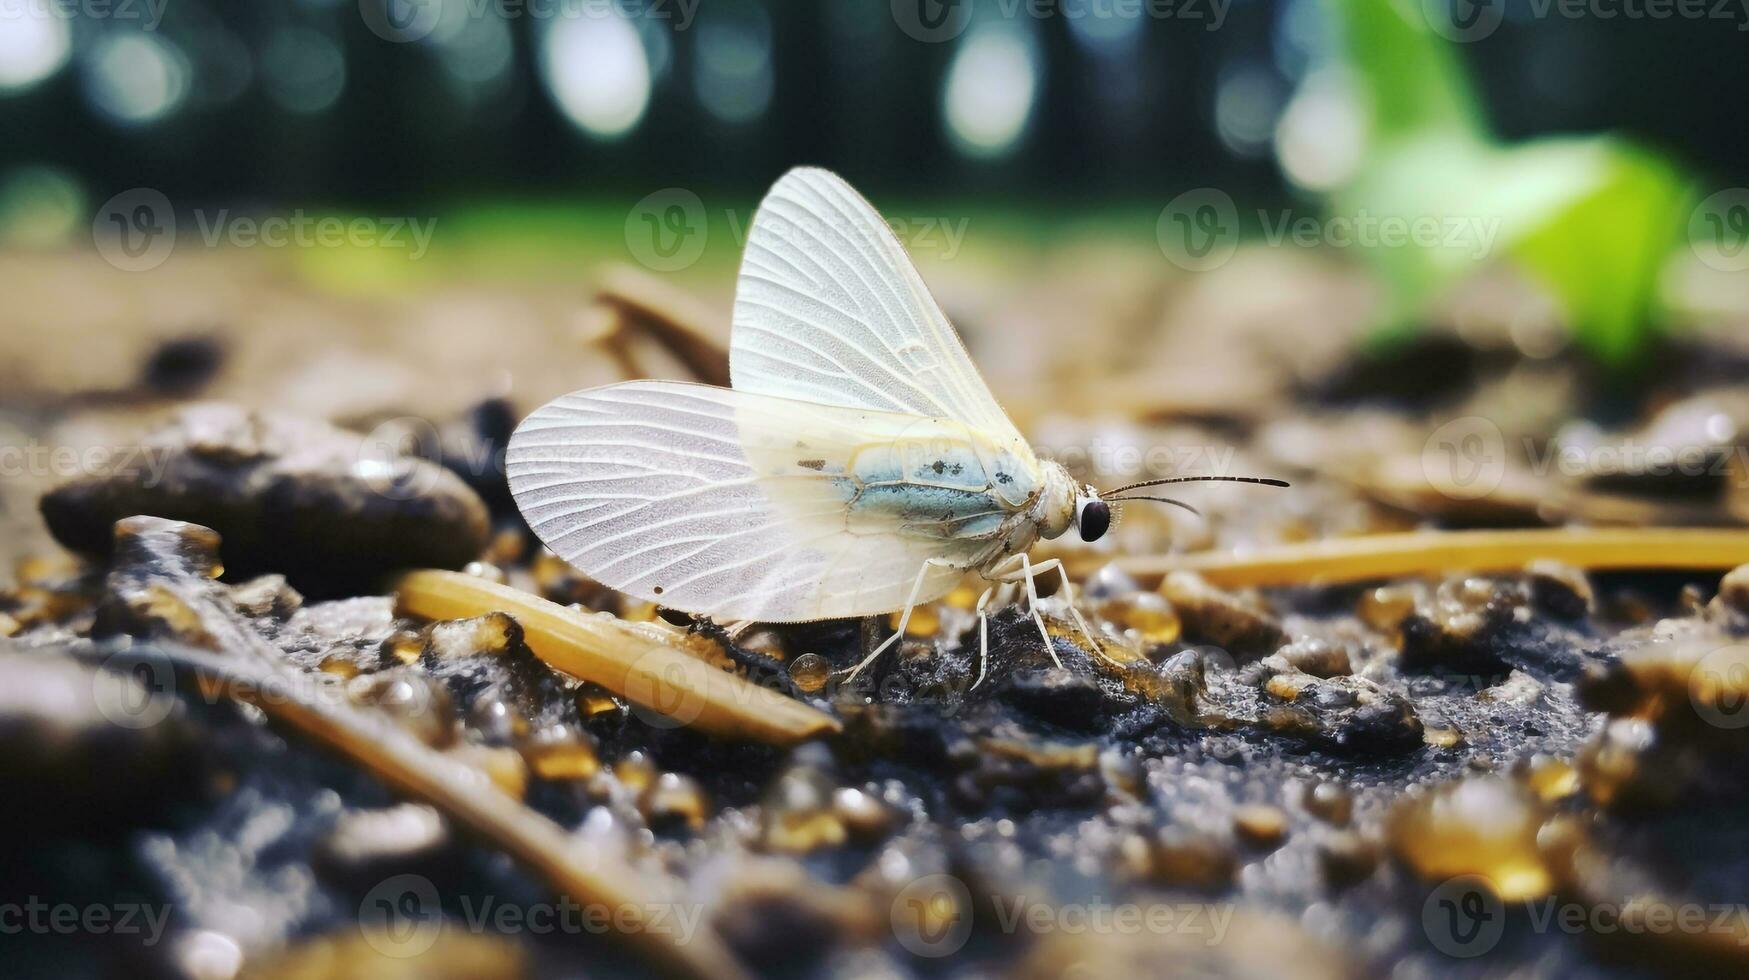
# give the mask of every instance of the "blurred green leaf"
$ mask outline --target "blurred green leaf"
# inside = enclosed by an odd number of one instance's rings
[[[1337,0],[1332,9],[1338,16],[1338,28],[1346,38],[1350,64],[1361,77],[1370,98],[1373,134],[1381,141],[1424,136],[1431,129],[1443,129],[1454,135],[1463,133],[1484,134],[1480,111],[1452,47],[1435,35],[1420,17],[1420,0],[1405,0],[1401,6],[1394,0]]]
[[[1689,202],[1688,186],[1669,162],[1616,139],[1602,138],[1583,148],[1593,158],[1587,181],[1571,177],[1574,187],[1560,208],[1529,227],[1512,245],[1513,256],[1559,300],[1580,344],[1599,362],[1618,367],[1628,364],[1659,329],[1658,282],[1664,263],[1678,244]]]
[[[1550,290],[1583,349],[1605,365],[1626,366],[1661,325],[1655,305],[1659,272],[1681,233],[1689,183],[1673,163],[1620,137],[1545,138],[1507,146],[1491,139],[1475,110],[1475,100],[1451,46],[1418,17],[1419,5],[1401,6],[1389,0],[1338,0],[1339,24],[1345,34],[1357,88],[1371,122],[1363,166],[1352,181],[1329,197],[1330,216],[1358,222],[1392,217],[1416,221],[1426,234],[1402,242],[1361,242],[1390,289],[1380,337],[1397,339],[1414,330],[1430,299],[1490,261],[1508,258]]]

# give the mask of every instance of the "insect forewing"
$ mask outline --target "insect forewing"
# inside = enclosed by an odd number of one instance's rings
[[[856,191],[830,171],[798,167],[779,180],[763,200],[750,229],[736,292],[731,345],[731,373],[734,389],[761,394],[956,420],[990,435],[1036,471],[1037,461],[975,368],[956,332],[926,287],[894,232]]]
[[[796,621],[877,614],[903,606],[928,559],[966,567],[987,542],[957,538],[939,525],[921,526],[902,508],[878,507],[858,493],[847,473],[893,467],[880,461],[904,459],[894,446],[948,446],[947,459],[964,461],[966,487],[979,482],[976,450],[961,447],[968,429],[913,415],[815,404],[696,384],[638,381],[576,392],[549,403],[521,423],[506,455],[509,482],[518,505],[534,530],[556,553],[605,585],[662,605],[728,620]],[[897,488],[903,505],[915,499],[919,515],[952,505],[963,527],[1004,510],[998,500],[948,488]],[[920,599],[935,599],[953,586],[961,572],[939,565],[929,567]]]

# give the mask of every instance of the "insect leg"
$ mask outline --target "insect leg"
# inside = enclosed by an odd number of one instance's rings
[[[976,680],[969,690],[975,690],[984,680],[987,672],[988,662],[988,619],[986,607],[997,587],[995,583],[984,590],[976,605],[979,629],[980,650],[979,655],[979,672]]]
[[[1088,642],[1090,650],[1112,666],[1123,666],[1104,652],[1102,645],[1091,631],[1075,604],[1073,589],[1065,568],[1060,559],[1052,558],[1033,567],[1034,574],[1040,574],[1055,570],[1059,574],[1065,602],[1072,617],[1083,636]]]
[[[1040,632],[1047,650],[1056,666],[1061,670],[1063,666],[1055,651],[1039,607],[1039,600],[1034,579],[1034,572],[1029,559],[1022,551],[1019,556],[1022,568],[1021,573],[1024,579],[1029,601],[1029,610]]]
[[[931,558],[925,561],[919,571],[908,599],[903,609],[899,623],[894,634],[880,644],[849,672],[845,680],[846,685],[852,683],[857,676],[891,646],[903,637],[910,617],[931,566],[949,564],[943,560]]]

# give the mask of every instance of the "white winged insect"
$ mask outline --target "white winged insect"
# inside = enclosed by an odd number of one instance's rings
[[[522,422],[508,444],[509,487],[531,527],[555,553],[609,587],[670,608],[727,621],[796,622],[902,612],[897,631],[851,671],[852,680],[903,634],[914,606],[942,597],[970,570],[992,583],[978,601],[981,684],[988,662],[987,606],[997,584],[1025,582],[1033,618],[1054,661],[1057,657],[1039,609],[1034,575],[1056,570],[1076,624],[1094,651],[1103,652],[1074,605],[1068,576],[1056,558],[1034,565],[1027,549],[1074,526],[1087,542],[1099,538],[1111,524],[1110,503],[1139,488],[1184,480],[1221,479],[1282,485],[1279,481],[1214,476],[1151,481],[1103,492],[1076,483],[1060,464],[1038,459],[992,395],[891,229],[847,183],[824,169],[797,168],[778,180],[763,201],[749,230],[734,306],[730,360],[733,389],[669,381],[635,381],[574,392],[545,405]]]

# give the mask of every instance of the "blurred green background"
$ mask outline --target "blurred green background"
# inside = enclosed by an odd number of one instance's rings
[[[10,250],[87,247],[94,236],[143,230],[134,190],[163,194],[184,238],[202,233],[190,214],[442,217],[422,263],[350,240],[304,257],[328,283],[376,288],[457,275],[561,276],[599,260],[640,259],[636,237],[678,232],[701,213],[714,228],[686,270],[731,270],[750,207],[778,173],[800,162],[836,168],[888,212],[978,216],[969,249],[1046,241],[1077,225],[1114,240],[1157,244],[1171,264],[1194,271],[1209,239],[1282,242],[1285,215],[1475,224],[1487,241],[1349,241],[1322,225],[1303,244],[1350,247],[1386,284],[1379,336],[1403,336],[1438,292],[1482,267],[1509,262],[1544,284],[1589,352],[1620,365],[1672,317],[1658,279],[1686,236],[1706,266],[1731,273],[1749,234],[1749,157],[1738,108],[1749,101],[1749,3],[1690,0],[870,0],[863,2],[715,0],[0,0],[0,241]]]

